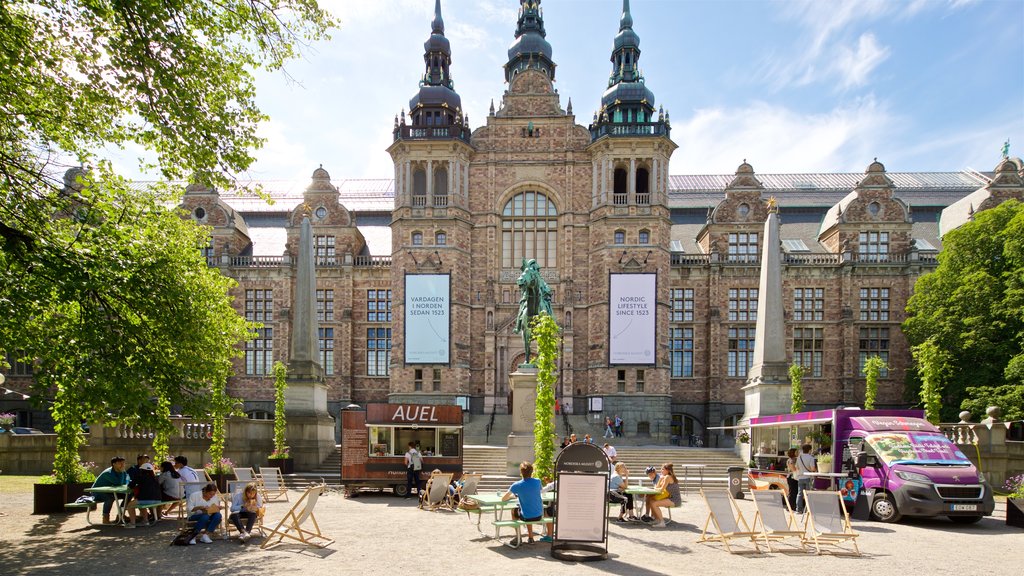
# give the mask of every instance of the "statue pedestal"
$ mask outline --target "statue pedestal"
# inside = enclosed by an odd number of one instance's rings
[[[327,390],[322,381],[312,380],[289,380],[288,387],[285,392],[286,436],[291,455],[298,470],[307,471],[317,468],[335,449],[335,422],[327,410]]]
[[[743,426],[748,425],[752,418],[771,415],[788,414],[792,406],[792,390],[791,383],[788,378],[788,365],[775,362],[755,366],[750,370],[746,386],[742,388],[744,392],[745,408],[744,414],[738,425]],[[746,461],[750,460],[751,444],[736,443],[737,453]]]
[[[512,421],[511,432],[507,438],[506,466],[508,476],[519,477],[519,464],[524,461],[534,462],[534,436],[533,432],[536,413],[537,375],[537,368],[528,366],[520,366],[517,371],[509,375],[510,387],[512,394]]]

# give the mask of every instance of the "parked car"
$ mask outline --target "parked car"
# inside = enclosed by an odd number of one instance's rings
[[[44,434],[44,432],[36,428],[26,427],[13,427],[10,431],[14,434]]]

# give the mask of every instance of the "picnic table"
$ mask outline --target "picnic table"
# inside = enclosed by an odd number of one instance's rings
[[[484,513],[489,512],[494,514],[494,521],[502,521],[503,512],[507,509],[513,509],[518,507],[518,502],[516,498],[505,501],[501,500],[505,492],[494,493],[496,494],[482,493],[475,494],[467,497],[467,499],[471,499],[479,505],[479,509],[463,509],[468,513],[476,513],[478,516],[476,525],[479,533],[486,536],[480,527],[481,519]],[[542,493],[542,501],[546,503],[553,501],[555,497],[554,493],[550,492]],[[495,539],[498,539],[499,528],[495,527]]]
[[[130,492],[128,485],[122,485],[120,486],[107,486],[86,488],[84,491],[92,494],[110,494],[114,496],[114,504],[117,510],[117,524],[126,525],[125,514],[125,508],[127,501],[127,496]],[[120,497],[123,494],[125,498]]]

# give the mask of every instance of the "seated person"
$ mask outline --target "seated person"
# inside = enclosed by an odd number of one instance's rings
[[[617,520],[624,523],[626,519],[625,515],[628,510],[630,520],[636,520],[637,518],[634,512],[634,495],[626,492],[628,485],[628,468],[621,462],[614,465],[614,472],[610,478],[609,483],[608,501],[612,503],[616,503],[620,504],[620,511]]]
[[[216,530],[222,519],[222,515],[220,511],[220,497],[215,483],[211,482],[203,486],[201,490],[188,495],[187,506],[189,515],[188,519],[195,522],[195,536],[189,541],[189,545],[194,545],[198,542],[209,544],[213,543],[208,533]]]
[[[660,507],[673,507],[681,505],[681,496],[678,481],[674,473],[673,467],[673,463],[665,463],[662,468],[662,474],[656,486],[660,493],[647,496],[646,502],[649,510],[653,517],[654,522],[651,526],[655,528],[662,528],[666,526]]]
[[[137,490],[136,497],[128,505],[127,509],[131,517],[130,524],[125,525],[129,528],[134,528],[136,523],[137,509],[138,505],[158,504],[162,501],[160,495],[160,485],[156,477],[151,463],[145,462],[139,466],[132,481],[129,485],[132,489]],[[148,522],[149,509],[143,509],[140,513],[144,522]]]
[[[243,491],[234,494],[230,510],[229,521],[235,525],[239,532],[239,538],[243,543],[248,541],[251,537],[252,527],[265,510],[263,501],[259,495],[255,483],[247,483]],[[243,529],[242,518],[246,522]]]
[[[518,507],[512,510],[513,519],[524,521],[536,521],[542,519],[544,509],[541,494],[542,485],[540,479],[532,478],[533,468],[532,463],[523,461],[519,466],[522,479],[512,484],[509,489],[502,497],[502,501],[507,501],[514,497],[518,498]],[[547,524],[545,528],[546,534],[540,541],[548,542],[552,541],[551,534],[551,525]],[[533,543],[533,526],[528,524],[527,529],[529,542]]]
[[[168,461],[161,462],[161,472],[158,477],[158,481],[161,491],[161,501],[172,503],[163,510],[164,514],[168,513],[180,500],[184,495],[182,491],[182,478],[172,463]]]
[[[125,469],[125,458],[118,456],[111,458],[111,466],[100,473],[92,485],[93,488],[106,487],[118,487],[127,486],[129,479]],[[115,500],[115,494],[98,493],[94,495],[94,500],[103,502],[102,512],[104,525],[113,523],[110,518],[110,512]],[[127,495],[121,496],[121,495],[116,496],[123,501],[127,500]]]

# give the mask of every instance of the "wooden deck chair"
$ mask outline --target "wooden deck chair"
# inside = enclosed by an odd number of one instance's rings
[[[859,556],[860,552],[856,540],[859,534],[853,531],[848,514],[843,504],[840,492],[836,491],[812,491],[808,490],[801,493],[806,497],[807,516],[805,520],[805,542],[813,542],[818,555],[822,553],[821,546],[836,546],[840,552]],[[846,541],[852,542],[853,552],[839,546]]]
[[[266,539],[261,546],[262,549],[278,544],[286,537],[308,545],[324,548],[335,541],[322,534],[315,518],[314,511],[318,499],[327,488],[323,483],[308,488],[274,529],[269,532]],[[308,520],[312,525],[312,530],[302,527]],[[277,536],[276,542],[273,536]]]
[[[260,473],[259,477],[264,489],[264,497],[267,502],[271,502],[276,501],[282,497],[285,501],[289,501],[288,491],[282,474],[279,467],[260,467]]]
[[[472,473],[465,473],[460,478],[457,491],[450,499],[449,505],[453,510],[457,510],[459,504],[467,497],[472,496],[477,494],[479,484],[482,478],[482,474]]]
[[[258,491],[264,501],[268,500],[266,493],[266,491],[259,474],[256,473],[252,467],[243,467],[245,468],[234,467],[234,472],[237,482],[247,483],[252,482],[256,483]]]
[[[804,539],[805,531],[798,528],[798,523],[789,507],[785,492],[780,490],[751,490],[756,511],[752,526],[755,531],[760,527],[759,537],[763,539],[770,552],[775,552],[772,546],[772,540],[780,541],[790,537],[798,537],[800,546],[803,551],[807,551]]]
[[[756,552],[761,552],[755,538],[757,533],[752,531],[727,490],[710,490],[700,489],[701,494],[708,508],[709,513],[698,542],[721,542],[729,553],[734,553],[730,545],[730,540],[737,538],[747,538],[753,543]],[[708,527],[713,523],[717,533],[709,534]]]
[[[188,509],[187,501],[190,490],[200,490],[212,481],[203,481],[194,482],[185,482],[181,483],[183,493],[185,502],[179,506],[179,529],[183,529],[194,523],[189,520],[192,511]],[[230,500],[225,501],[225,495],[218,490],[215,496],[219,499],[221,510],[222,520],[220,524],[211,536],[219,532],[224,539],[228,539],[228,531],[226,527],[227,511],[230,505]],[[200,473],[201,478],[204,473]]]
[[[427,482],[425,491],[420,495],[419,508],[434,511],[443,506],[450,505],[449,490],[453,474],[449,473],[437,473],[431,475]]]
[[[223,512],[223,519],[228,537],[230,537],[232,532],[237,532],[236,528],[229,520],[231,514],[230,509],[235,495],[243,492],[249,483],[254,483],[256,480],[246,481],[236,480],[234,481],[228,481],[228,492],[224,494],[225,504]],[[260,495],[264,505],[260,510],[254,526],[259,532],[261,536],[265,537],[264,522],[264,518],[266,507],[266,500]]]

